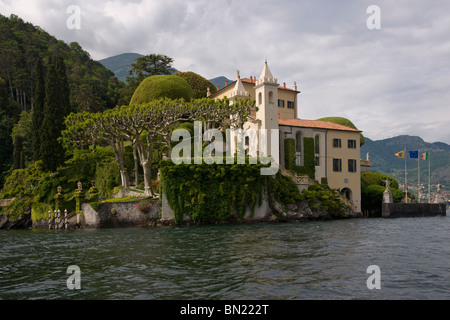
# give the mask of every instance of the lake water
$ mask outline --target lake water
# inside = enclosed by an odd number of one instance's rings
[[[145,299],[160,300],[187,299],[191,300],[284,299],[450,299],[450,216],[442,217],[386,219],[360,219],[333,221],[290,223],[197,226],[88,230],[40,230],[0,231],[0,299]],[[73,265],[80,267],[80,290],[69,290],[66,281],[72,275],[67,273],[67,268]],[[367,281],[371,274],[366,271],[371,264],[379,267],[381,289],[368,290]]]

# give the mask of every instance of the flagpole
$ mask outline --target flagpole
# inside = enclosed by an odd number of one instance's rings
[[[405,202],[408,203],[407,188],[407,174],[406,157],[406,147],[404,150],[405,167],[405,188],[404,186],[405,192]]]
[[[431,172],[431,164],[430,153],[428,154],[429,168],[429,175],[428,179],[429,191],[428,202],[431,203],[431,178],[430,180]]]
[[[419,150],[417,154],[418,162],[418,203],[420,203],[420,159],[419,154],[420,154]]]

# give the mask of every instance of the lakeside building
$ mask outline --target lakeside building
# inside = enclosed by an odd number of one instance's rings
[[[361,191],[360,130],[355,129],[328,121],[308,120],[297,118],[298,112],[299,91],[295,82],[293,88],[286,87],[286,83],[280,86],[270,70],[266,61],[259,78],[253,77],[241,79],[238,70],[235,82],[226,83],[224,88],[219,88],[216,93],[207,95],[212,99],[220,99],[227,97],[231,100],[238,98],[250,98],[256,101],[256,108],[252,111],[248,121],[244,125],[244,131],[248,129],[262,130],[279,129],[279,166],[284,169],[294,166],[294,169],[299,169],[308,165],[308,162],[313,161],[314,173],[315,180],[328,184],[331,188],[339,190],[351,204],[354,211],[361,212]],[[251,143],[259,143],[245,140],[246,148]],[[269,136],[267,150],[271,150]],[[291,165],[288,161],[296,162]],[[292,149],[287,147],[293,145]]]

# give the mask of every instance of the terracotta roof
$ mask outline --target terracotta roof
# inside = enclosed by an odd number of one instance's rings
[[[256,84],[256,79],[254,78],[252,79],[248,78],[244,78],[242,79],[241,80],[241,81],[247,83]],[[287,90],[295,92],[299,92],[301,91],[297,91],[293,89],[282,86],[278,86],[279,89]]]
[[[312,128],[325,129],[338,130],[342,131],[363,132],[360,130],[356,129],[345,126],[331,122],[327,121],[312,120],[294,119],[287,119],[279,118],[278,121],[279,125],[287,126],[302,127]]]

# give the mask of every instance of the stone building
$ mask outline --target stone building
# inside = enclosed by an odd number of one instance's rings
[[[306,172],[319,182],[328,184],[331,188],[339,190],[352,205],[355,211],[361,212],[361,193],[360,174],[361,170],[360,153],[360,130],[325,121],[298,119],[298,100],[300,92],[295,82],[292,88],[288,88],[284,82],[280,87],[277,79],[273,75],[266,61],[260,76],[241,79],[238,71],[235,81],[218,90],[215,94],[208,96],[212,99],[220,99],[226,97],[232,99],[249,97],[256,101],[256,108],[251,113],[250,119],[244,125],[244,131],[248,129],[260,130],[267,129],[270,135],[271,129],[278,129],[279,135],[278,147],[279,165],[283,172]],[[245,140],[246,146],[259,141]],[[271,150],[272,146],[268,145],[266,150]],[[304,168],[310,167],[309,172]],[[292,169],[290,171],[282,169]]]

